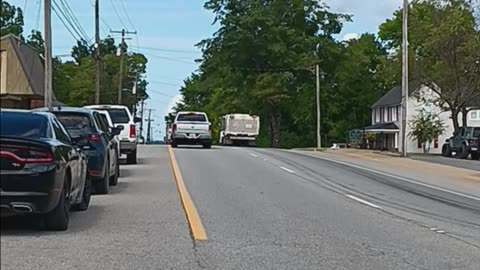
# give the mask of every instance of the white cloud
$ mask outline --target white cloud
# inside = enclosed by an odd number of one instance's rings
[[[168,113],[174,112],[174,108],[178,105],[176,104],[182,104],[183,102],[183,97],[180,95],[175,95],[177,96],[173,97],[169,103],[168,108]]]
[[[348,33],[344,35],[341,40],[345,42],[353,40],[361,38],[360,37],[360,35],[356,33]]]

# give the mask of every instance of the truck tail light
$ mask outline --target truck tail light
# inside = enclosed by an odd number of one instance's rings
[[[89,134],[88,140],[92,142],[95,142],[100,141],[100,135],[96,134],[91,134],[90,136]]]
[[[209,125],[208,131],[211,132],[212,132],[212,125]]]
[[[473,139],[469,139],[467,140],[469,145],[473,145],[475,142],[475,140]]]
[[[136,126],[134,125],[130,125],[130,129],[129,136],[131,138],[136,138]]]
[[[173,133],[176,132],[177,128],[177,126],[178,125],[174,124],[172,126],[172,131]]]

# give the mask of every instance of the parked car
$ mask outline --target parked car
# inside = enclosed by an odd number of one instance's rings
[[[211,125],[206,114],[202,112],[179,112],[176,116],[175,120],[172,126],[171,143],[172,148],[182,144],[187,145],[201,145],[205,148],[211,148],[212,142],[212,134],[211,136],[212,129]]]
[[[56,108],[52,108],[51,113],[55,114],[58,119],[64,126],[71,136],[76,139],[86,138],[89,142],[81,148],[88,155],[88,172],[93,181],[95,192],[99,194],[109,194],[109,185],[117,185],[120,170],[119,167],[119,160],[115,150],[114,136],[120,133],[120,128],[114,128],[111,133],[102,119],[98,111],[80,108],[62,107]],[[41,108],[36,111],[48,111],[48,108]]]
[[[119,135],[120,141],[120,153],[123,155],[127,155],[127,164],[137,164],[137,146],[138,142],[136,128],[136,123],[141,122],[141,118],[133,117],[128,107],[121,105],[92,105],[83,107],[90,109],[108,111],[112,120],[116,127],[123,126],[123,129]]]
[[[109,132],[112,133],[115,126],[112,121],[109,113],[107,112],[109,111],[98,111],[100,114],[100,116],[104,122],[105,122],[109,129]],[[116,152],[117,158],[120,158],[120,142],[119,135],[115,135],[113,139],[114,139],[114,141]],[[119,129],[123,130],[124,127],[120,125],[118,128]]]
[[[83,211],[89,207],[92,184],[87,172],[87,157],[79,148],[84,141],[73,141],[63,126],[52,114],[43,112],[34,112],[18,110],[0,110],[0,158],[1,216],[34,214],[44,216],[47,230],[66,230],[69,225],[69,209]]]
[[[466,159],[470,154],[472,159],[477,160],[480,158],[479,145],[480,139],[480,127],[462,127],[458,131],[454,132],[453,136],[446,141],[442,148],[442,155],[446,157],[451,157],[453,152],[456,152],[458,156],[462,159]]]

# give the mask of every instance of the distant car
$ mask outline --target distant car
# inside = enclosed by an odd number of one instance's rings
[[[172,126],[171,142],[170,143],[172,147],[176,147],[179,145],[201,145],[205,148],[211,148],[212,144],[212,128],[207,116],[206,113],[200,112],[179,112],[176,116],[175,120]]]
[[[95,192],[99,194],[109,194],[109,185],[116,185],[118,182],[118,178],[120,170],[118,157],[116,153],[115,145],[113,137],[121,132],[120,128],[114,128],[111,133],[108,127],[102,119],[98,111],[80,108],[62,107],[52,108],[52,112],[64,126],[71,136],[76,139],[86,138],[89,142],[81,148],[88,155],[88,172],[93,181]],[[42,108],[37,111],[48,111],[48,108]]]
[[[480,127],[462,127],[458,131],[454,132],[453,136],[446,141],[442,148],[442,155],[446,157],[451,157],[453,152],[456,152],[458,156],[462,159],[466,159],[470,155],[473,160],[478,160],[480,157],[480,138]]]
[[[109,111],[98,111],[100,114],[101,118],[105,121],[109,128],[110,132],[111,133],[112,133],[115,126],[112,121],[109,113],[107,112]],[[114,139],[115,147],[117,151],[116,153],[118,158],[120,157],[120,140],[119,135],[116,135],[112,138]],[[123,126],[119,125],[118,128],[123,130]]]
[[[127,155],[127,164],[137,164],[137,145],[138,143],[136,127],[136,123],[141,122],[140,118],[132,116],[132,115],[128,107],[121,105],[91,105],[83,107],[90,109],[108,111],[112,120],[116,127],[123,126],[123,129],[119,135],[120,141],[120,153]]]
[[[47,230],[66,230],[69,225],[69,209],[82,211],[86,210],[90,204],[91,186],[91,181],[87,176],[87,157],[75,144],[60,122],[51,113],[14,110],[0,110],[0,158],[1,216],[34,214],[44,216]],[[79,147],[82,142],[78,141]]]

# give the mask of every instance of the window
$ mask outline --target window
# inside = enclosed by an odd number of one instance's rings
[[[391,121],[394,122],[398,121],[398,107],[393,107],[391,108],[392,112],[392,114],[391,112],[392,117]]]
[[[383,122],[381,123],[385,122],[384,114],[385,110],[385,108],[381,108],[380,111],[380,122]]]
[[[197,114],[191,113],[193,114],[179,114],[177,120],[178,121],[182,122],[183,121],[188,121],[203,122],[207,122],[207,119],[205,115],[203,114]]]
[[[375,122],[378,123],[380,122],[380,110],[381,109],[377,108],[375,110]]]
[[[387,109],[387,120],[388,122],[392,122],[392,111],[393,111],[391,107]]]
[[[81,113],[59,112],[55,112],[56,117],[65,128],[68,132],[71,137],[78,137],[92,134],[94,129],[90,117],[86,114]]]
[[[439,141],[437,137],[434,141],[434,148],[437,149],[439,148]]]
[[[116,124],[126,124],[130,122],[130,119],[129,114],[128,114],[126,109],[115,109],[111,108],[113,109],[100,109],[103,110],[108,111],[109,114],[113,123]]]
[[[470,120],[480,120],[480,110],[474,110],[470,112]]]
[[[109,131],[109,127],[107,121],[102,118],[103,115],[98,113],[94,113],[94,116],[98,126],[103,132],[108,133]]]
[[[71,144],[71,141],[69,136],[65,131],[62,125],[55,119],[52,123],[54,132],[57,139],[65,144]]]
[[[422,143],[420,139],[418,137],[417,142],[417,148],[420,149],[422,148]]]
[[[3,136],[21,137],[34,138],[43,138],[47,136],[48,124],[48,120],[46,116],[38,114],[33,113],[13,112],[0,112],[0,135]]]

